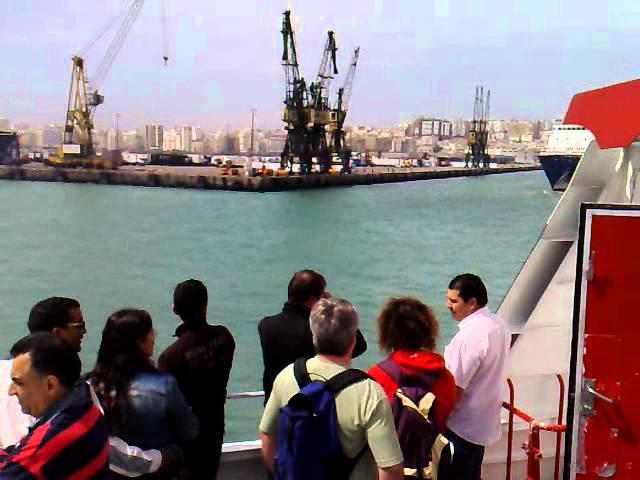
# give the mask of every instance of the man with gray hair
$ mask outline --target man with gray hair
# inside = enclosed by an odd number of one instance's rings
[[[389,403],[383,389],[373,380],[367,379],[350,385],[335,396],[339,438],[344,454],[353,460],[363,451],[349,478],[353,480],[376,478],[383,480],[399,480],[403,478],[403,460]],[[345,299],[319,299],[311,311],[310,325],[316,356],[306,361],[306,368],[312,381],[325,381],[350,368],[353,350],[355,346],[359,319],[355,308]],[[259,427],[263,457],[268,468],[273,473],[280,410],[300,389],[295,377],[293,363],[284,369],[276,378]]]

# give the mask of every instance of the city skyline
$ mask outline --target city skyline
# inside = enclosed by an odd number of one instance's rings
[[[555,118],[563,114],[573,93],[633,78],[634,45],[639,38],[640,5],[621,1],[607,7],[593,1],[529,2],[529,7],[500,0],[489,0],[481,5],[444,0],[391,2],[382,0],[342,2],[331,0],[308,6],[302,2],[242,0],[230,3],[166,0],[170,66],[162,66],[163,43],[159,2],[147,2],[102,89],[107,101],[97,109],[96,124],[106,128],[115,126],[115,113],[119,111],[122,128],[154,122],[172,125],[200,125],[205,129],[240,128],[248,123],[250,108],[257,108],[257,128],[279,128],[284,84],[280,59],[282,46],[279,32],[282,10],[292,7],[302,73],[308,79],[314,78],[327,28],[335,29],[339,47],[339,74],[332,87],[340,86],[354,47],[359,45],[362,51],[347,124],[356,125],[390,126],[424,114],[442,117],[471,117],[475,84],[482,84],[492,89],[492,118]],[[108,1],[93,5],[90,13],[81,0],[70,0],[62,3],[42,0],[25,0],[0,6],[0,41],[5,47],[5,68],[0,71],[0,116],[10,117],[13,123],[60,124],[64,119],[72,55],[91,42],[106,20],[122,8],[122,1]],[[107,34],[86,57],[90,77],[111,37]]]
[[[96,129],[92,138],[97,152],[116,150],[135,153],[164,152],[201,155],[206,154],[234,154],[253,153],[279,156],[285,146],[286,132],[283,128],[269,129],[256,129],[254,133],[250,128],[227,130],[220,129],[208,131],[196,126],[170,126],[158,124],[148,124],[134,129]],[[346,128],[346,141],[354,152],[377,152],[403,156],[427,153],[449,156],[463,155],[468,145],[468,136],[473,122],[467,119],[449,119],[419,116],[410,122],[384,128],[379,128],[360,125]],[[538,121],[516,120],[490,120],[487,124],[489,139],[489,151],[498,156],[523,155],[545,148],[556,122],[548,120]],[[50,153],[61,143],[63,126],[49,126],[18,129],[21,147],[25,153],[30,152]],[[0,130],[7,129],[8,120],[0,117]],[[251,146],[255,135],[255,146]]]

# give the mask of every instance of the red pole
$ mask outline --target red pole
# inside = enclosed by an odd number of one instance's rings
[[[508,436],[507,454],[506,465],[506,480],[511,480],[511,476],[513,439],[513,435],[514,413],[510,408],[509,411]],[[509,400],[511,407],[515,406],[515,393],[513,383],[509,377],[507,380],[509,391]]]
[[[557,378],[559,383],[559,391],[560,396],[559,399],[559,405],[557,423],[558,425],[562,425],[563,416],[564,408],[564,404],[565,384],[562,375],[557,374]],[[556,439],[556,452],[555,461],[554,480],[559,480],[560,466],[560,457],[561,447],[562,431],[558,431]]]
[[[540,435],[539,428],[533,424],[530,429],[529,440],[526,450],[528,459],[527,462],[527,480],[540,480],[540,458],[542,457],[540,449]]]

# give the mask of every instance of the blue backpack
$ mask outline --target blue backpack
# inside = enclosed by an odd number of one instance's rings
[[[338,436],[338,425],[335,402],[335,396],[341,391],[351,385],[370,378],[365,372],[350,368],[326,381],[311,381],[306,366],[306,359],[302,358],[294,361],[294,374],[301,391],[293,396],[286,405],[280,408],[275,465],[275,476],[277,480],[347,480],[356,464],[368,447],[366,447],[354,458],[349,458],[343,453]]]

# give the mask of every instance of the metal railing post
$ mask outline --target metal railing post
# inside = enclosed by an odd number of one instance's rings
[[[506,480],[511,480],[511,470],[513,442],[513,429],[514,415],[513,411],[509,409],[508,437],[507,442],[507,448],[506,471]],[[511,406],[515,405],[515,393],[513,383],[509,377],[507,380],[509,391],[509,402]]]
[[[563,420],[564,406],[565,384],[562,375],[556,374],[559,384],[559,405],[557,423],[558,425],[562,425]],[[554,480],[559,480],[560,468],[560,456],[562,435],[562,431],[558,431],[556,439],[556,454],[555,461]]]
[[[541,476],[541,462],[542,456],[540,438],[540,431],[547,431],[556,433],[556,452],[555,461],[554,480],[559,480],[560,457],[561,441],[562,433],[566,430],[566,426],[561,423],[563,418],[564,408],[564,402],[565,384],[561,374],[556,374],[559,384],[560,396],[558,404],[558,416],[556,424],[547,424],[536,421],[533,417],[515,407],[515,389],[512,381],[509,377],[507,381],[509,389],[509,403],[503,402],[502,407],[509,411],[508,435],[507,444],[506,475],[506,480],[511,480],[512,462],[512,456],[514,424],[514,415],[528,423],[529,427],[529,434],[528,441],[522,445],[527,457],[526,480],[540,480]]]

